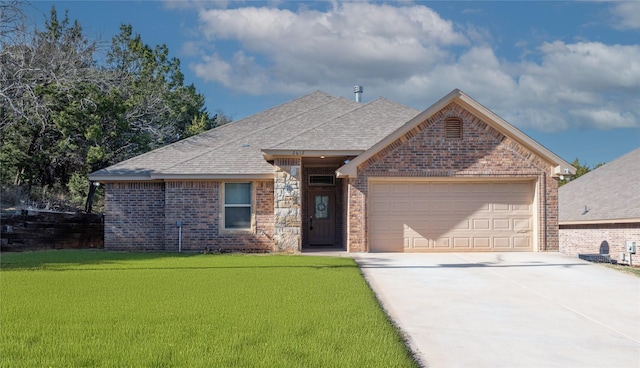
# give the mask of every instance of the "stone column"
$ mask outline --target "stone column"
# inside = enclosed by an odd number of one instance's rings
[[[275,199],[274,208],[275,221],[274,232],[275,252],[288,253],[295,253],[301,251],[301,221],[302,217],[301,208],[301,187],[300,183],[301,173],[301,158],[278,158],[274,160],[275,173],[274,178],[274,195]]]

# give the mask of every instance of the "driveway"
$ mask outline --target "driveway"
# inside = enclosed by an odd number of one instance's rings
[[[442,254],[363,253],[353,255],[366,278],[391,317],[405,334],[413,350],[426,367],[640,367],[640,278],[557,253],[502,253]]]

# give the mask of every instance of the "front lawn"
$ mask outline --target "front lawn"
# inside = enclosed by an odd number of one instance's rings
[[[49,251],[30,253],[2,253],[0,257],[0,367],[77,367],[81,366],[174,367],[410,367],[416,366],[396,329],[390,324],[352,259],[308,256],[167,254],[90,251]]]

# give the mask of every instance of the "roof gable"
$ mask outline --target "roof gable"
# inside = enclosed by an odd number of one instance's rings
[[[501,118],[494,113],[471,98],[458,89],[455,89],[447,95],[399,128],[377,143],[365,152],[352,160],[347,164],[338,169],[337,173],[339,177],[356,177],[358,167],[382,150],[384,149],[453,102],[481,119],[497,131],[505,135],[548,162],[554,169],[553,175],[567,174],[571,174],[575,173],[575,169],[571,165]]]
[[[640,148],[638,148],[570,182],[559,188],[559,220],[561,224],[570,224],[612,222],[640,222]]]

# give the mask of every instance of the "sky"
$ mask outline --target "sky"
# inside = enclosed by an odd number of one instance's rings
[[[205,96],[207,109],[213,113],[219,111],[237,120],[317,90],[353,99],[353,85],[363,85],[362,101],[367,102],[383,97],[423,111],[457,87],[568,162],[578,159],[589,166],[609,162],[640,146],[640,2],[482,1],[400,1],[396,2],[334,1],[148,1],[34,1],[29,12],[35,25],[42,25],[53,4],[61,17],[67,9],[70,19],[79,21],[88,37],[100,38],[106,49],[121,24],[130,24],[148,45],[166,44],[172,56],[180,59],[185,81]]]

